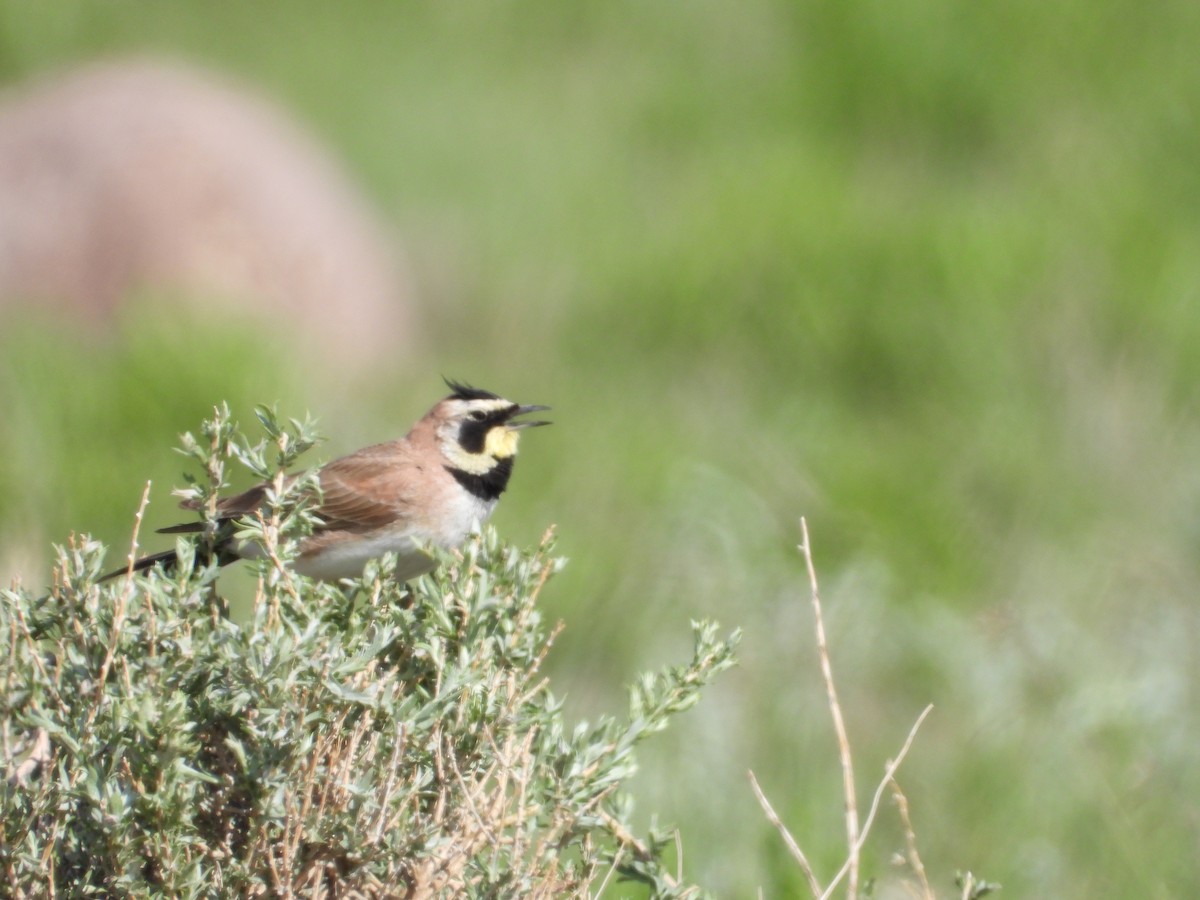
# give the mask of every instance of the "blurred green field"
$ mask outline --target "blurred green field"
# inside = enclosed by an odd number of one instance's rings
[[[148,524],[168,524],[181,461],[170,448],[222,398],[247,422],[255,401],[318,415],[329,438],[321,459],[400,433],[439,396],[442,373],[555,409],[555,427],[530,435],[496,525],[524,545],[554,522],[571,565],[543,596],[566,625],[550,663],[553,682],[580,717],[619,706],[623,678],[683,654],[691,616],[746,628],[741,666],[645,754],[638,809],[681,824],[685,872],[721,896],[800,896],[805,883],[749,791],[749,767],[825,879],[843,854],[840,775],[815,655],[797,520],[806,515],[822,580],[832,651],[860,775],[862,803],[924,704],[936,705],[900,775],[934,887],[950,897],[956,868],[1003,883],[1005,897],[1183,897],[1200,895],[1200,465],[1200,164],[1200,4],[1177,2],[953,3],[946,0],[642,3],[36,4],[0,0],[0,77],[6,83],[83,60],[135,51],[187,59],[239,75],[284,102],[337,152],[401,234],[424,310],[425,350],[382,367],[348,400],[274,338],[153,311],[154,297],[135,299],[117,332],[101,340],[44,322],[8,320],[0,337],[0,533],[5,559],[34,566],[71,530],[87,530],[123,548],[145,478],[156,480]],[[864,862],[886,893],[904,835],[886,807]]]

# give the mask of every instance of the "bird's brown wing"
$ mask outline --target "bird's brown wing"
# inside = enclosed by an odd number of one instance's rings
[[[378,445],[331,462],[319,471],[322,501],[316,512],[323,523],[321,530],[335,529],[356,532],[369,531],[390,525],[408,515],[412,507],[412,497],[404,474],[412,471],[403,452],[394,445]]]
[[[322,502],[315,512],[321,521],[316,530],[369,531],[386,526],[407,515],[412,507],[412,498],[402,475],[411,468],[405,452],[395,445],[377,445],[330,462],[319,470]],[[264,504],[268,485],[260,484],[240,494],[220,499],[217,508],[218,520],[226,521],[253,513]],[[204,530],[203,522],[192,522],[160,529],[160,533],[197,533]],[[195,501],[184,501],[183,508],[197,509]]]

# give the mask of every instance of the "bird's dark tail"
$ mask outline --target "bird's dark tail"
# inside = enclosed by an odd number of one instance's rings
[[[238,555],[230,550],[231,544],[229,539],[233,529],[231,519],[222,519],[215,538],[197,541],[193,563],[194,568],[203,568],[215,559],[221,567],[239,559]],[[132,567],[126,565],[99,578],[101,582],[132,573],[143,572],[156,567],[165,574],[172,574],[178,566],[177,550],[169,549],[133,561]],[[204,522],[192,522],[158,529],[158,534],[199,534],[207,530]]]
[[[116,570],[107,573],[97,579],[97,583],[113,579],[127,574],[146,571],[153,568],[159,568],[165,573],[172,573],[178,565],[178,558],[175,548],[137,559],[133,562],[132,567],[126,565]]]

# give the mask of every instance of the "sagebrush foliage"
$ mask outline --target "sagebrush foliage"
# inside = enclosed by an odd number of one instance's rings
[[[614,875],[643,881],[652,896],[687,896],[697,890],[670,877],[661,863],[662,837],[634,838],[620,784],[633,770],[636,744],[697,700],[702,685],[733,662],[734,637],[718,641],[713,624],[695,624],[695,654],[689,664],[636,679],[628,722],[607,718],[570,729],[539,668],[554,638],[536,607],[537,593],[562,563],[553,557],[550,535],[533,552],[517,552],[486,529],[458,553],[443,555],[436,573],[403,586],[390,577],[392,559],[381,559],[358,582],[327,586],[295,575],[286,563],[311,521],[302,498],[303,479],[285,489],[282,473],[315,441],[311,426],[259,411],[268,438],[253,446],[237,433],[224,409],[182,448],[205,472],[188,490],[209,510],[232,458],[276,484],[271,509],[241,529],[267,549],[248,622],[230,618],[213,567],[96,583],[106,554],[98,543],[80,538],[61,550],[52,595],[37,599],[21,588],[2,592],[0,635],[4,650],[0,745],[3,756],[1,871],[10,896],[101,896],[552,897],[589,895]],[[181,540],[181,558],[197,549]]]

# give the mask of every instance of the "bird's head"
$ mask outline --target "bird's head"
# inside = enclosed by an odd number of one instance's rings
[[[433,415],[438,419],[437,434],[441,451],[449,468],[454,471],[476,476],[485,476],[500,467],[511,469],[512,459],[516,455],[520,434],[523,429],[551,424],[540,420],[516,420],[520,416],[550,408],[542,405],[520,405],[490,392],[447,380],[452,393],[434,408]]]

